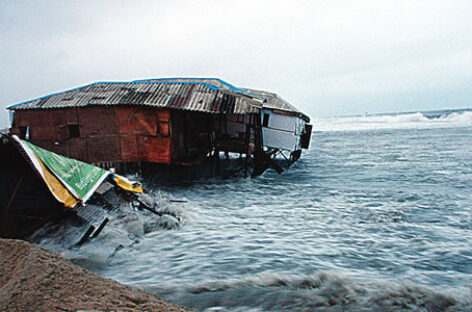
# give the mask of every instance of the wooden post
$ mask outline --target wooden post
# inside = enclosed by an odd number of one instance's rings
[[[253,177],[257,176],[261,174],[265,171],[264,165],[263,148],[262,135],[261,116],[262,112],[260,111],[259,113],[255,115],[254,128],[254,136],[255,134],[254,143],[254,170],[252,175]]]

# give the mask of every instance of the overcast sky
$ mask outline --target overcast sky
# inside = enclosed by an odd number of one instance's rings
[[[0,127],[8,125],[5,106],[97,81],[118,81],[159,77],[219,77],[237,86],[263,89],[277,93],[312,117],[451,108],[472,107],[472,1],[378,1],[221,1],[20,1],[0,0],[0,110]]]

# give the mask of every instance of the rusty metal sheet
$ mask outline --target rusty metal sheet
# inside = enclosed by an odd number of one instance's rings
[[[92,135],[105,134],[110,134],[119,133],[118,123],[115,114],[115,110],[104,107],[88,107],[79,109],[79,120],[80,126],[81,136],[88,137]]]
[[[35,140],[35,138],[39,138],[43,140],[47,139],[56,140],[58,139],[58,131],[57,127],[48,125],[49,124],[43,124],[45,125],[37,126],[30,126],[30,136],[31,140]]]
[[[169,122],[170,120],[170,111],[166,110],[161,110],[157,112],[158,116],[158,121],[161,122]]]
[[[71,108],[67,109],[59,109],[52,115],[50,111],[43,110],[17,111],[14,116],[14,124],[17,126],[45,126],[43,125],[54,126],[72,124],[78,124],[77,113],[75,108]]]
[[[138,135],[147,135],[156,136],[158,130],[157,113],[154,111],[141,110],[137,110],[134,115],[134,122],[135,124],[134,133]]]
[[[138,150],[140,160],[158,163],[164,163],[171,164],[171,141],[170,137],[159,137],[141,136],[137,136]]]
[[[91,136],[87,137],[88,161],[93,163],[108,162],[118,162],[121,160],[120,135],[109,135],[105,136],[101,135],[96,136]]]
[[[161,136],[165,137],[170,136],[170,130],[169,123],[167,122],[159,122],[158,129],[159,127],[158,133],[159,131],[159,136]]]
[[[30,126],[33,127],[45,125],[54,125],[55,120],[55,117],[58,117],[62,116],[62,112],[58,112],[57,116],[55,116],[52,114],[48,114],[47,112],[43,111],[35,110],[37,111],[31,111],[28,117]]]
[[[16,127],[27,126],[30,121],[30,111],[16,111],[14,115],[14,120],[13,124],[15,128]]]
[[[136,107],[130,107],[120,106],[115,109],[116,114],[116,118],[119,126],[119,133],[122,134],[130,134],[134,133],[134,112],[136,111]]]
[[[63,113],[58,116],[55,116],[54,121],[53,119],[53,124],[57,126],[65,124],[69,125],[72,124],[79,124],[78,117],[78,109],[76,108],[68,108],[60,110]],[[51,114],[47,111],[44,111],[45,114]]]
[[[154,109],[145,107],[121,107],[116,109],[117,121],[119,125],[119,130],[120,134],[127,134],[150,135],[154,136],[157,135],[158,129],[158,118],[159,110]]]
[[[84,138],[71,138],[67,140],[68,152],[68,157],[80,160],[85,162],[89,162],[88,158],[87,147],[87,140]]]
[[[124,162],[134,162],[139,161],[139,158],[137,144],[137,140],[135,135],[121,135],[120,137],[121,153],[121,160]]]

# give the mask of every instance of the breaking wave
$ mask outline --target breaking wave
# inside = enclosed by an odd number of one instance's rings
[[[361,283],[329,271],[323,271],[309,277],[284,275],[268,273],[241,279],[214,281],[163,289],[159,288],[145,287],[149,291],[154,292],[166,299],[194,308],[200,311],[350,311],[459,311],[472,310],[472,301],[460,299],[454,294],[443,293],[426,287],[421,287],[409,282],[398,284],[387,282]]]
[[[184,222],[185,217],[183,213],[184,200],[177,200],[167,193],[156,190],[148,195],[143,194],[139,199],[149,201],[148,205],[153,205],[159,215],[154,214],[142,209],[135,208],[129,203],[121,203],[120,209],[106,212],[109,221],[100,234],[94,238],[89,240],[84,244],[78,247],[77,243],[85,228],[75,220],[63,220],[60,225],[52,221],[28,238],[29,241],[53,252],[58,253],[70,259],[75,263],[91,270],[103,268],[110,264],[118,253],[127,252],[149,236],[164,231],[174,230],[180,227]]]
[[[433,127],[448,127],[467,126],[472,125],[472,111],[445,111],[439,112],[420,113],[422,112],[391,115],[376,115],[344,117],[316,118],[312,120],[315,131],[338,131],[361,130],[388,129],[430,128]]]

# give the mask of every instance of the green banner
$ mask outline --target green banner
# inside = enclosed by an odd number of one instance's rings
[[[83,202],[87,201],[88,199],[107,176],[112,173],[101,168],[73,159],[45,150],[26,141],[22,140],[22,143],[26,144],[45,165],[64,185],[75,197]]]

